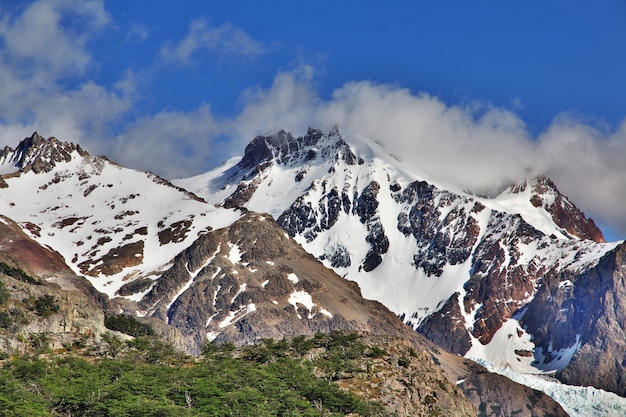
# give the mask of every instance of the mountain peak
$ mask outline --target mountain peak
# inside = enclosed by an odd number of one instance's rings
[[[31,170],[36,173],[51,171],[59,162],[69,162],[72,158],[71,154],[76,151],[82,156],[89,155],[78,145],[67,142],[62,142],[54,137],[45,138],[34,132],[31,136],[24,139],[19,143],[15,150],[7,146],[0,153],[0,161],[7,163],[22,172],[27,172]]]
[[[306,134],[296,138],[290,133],[283,130],[273,133],[257,136],[246,146],[243,158],[238,164],[240,168],[262,170],[273,162],[283,165],[303,164],[313,160],[321,153],[324,158],[337,156],[352,165],[356,163],[356,157],[341,135],[337,127],[333,128],[327,135],[320,130],[309,127]]]
[[[554,222],[571,236],[581,239],[588,239],[600,243],[605,241],[603,234],[592,219],[585,216],[585,214],[572,203],[566,196],[561,193],[551,179],[543,175],[539,175],[534,177],[530,177],[523,180],[511,187],[510,193],[515,194],[529,193],[530,202],[534,207],[541,208],[550,213]]]
[[[305,147],[315,145],[322,135],[320,131],[309,129],[306,136],[302,138],[296,138],[290,133],[281,130],[277,132],[258,136],[251,141],[246,147],[244,155],[239,165],[245,168],[252,168],[262,166],[268,162],[275,160],[282,164]]]

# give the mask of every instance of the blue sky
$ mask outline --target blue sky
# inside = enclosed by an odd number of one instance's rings
[[[500,2],[492,1],[385,2],[371,1],[262,2],[254,1],[81,1],[59,0],[19,2],[0,0],[0,144],[12,146],[33,131],[81,144],[92,153],[103,154],[126,165],[155,172],[169,178],[198,174],[241,152],[253,135],[283,128],[301,134],[309,125],[327,129],[335,123],[374,137],[424,171],[475,191],[490,192],[530,172],[549,174],[565,194],[602,225],[611,237],[626,237],[626,215],[621,208],[626,202],[626,42],[626,2],[617,0]]]

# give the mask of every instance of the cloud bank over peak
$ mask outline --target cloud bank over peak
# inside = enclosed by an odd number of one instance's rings
[[[325,99],[317,91],[314,68],[301,66],[291,71],[278,72],[269,88],[254,87],[242,92],[237,114],[226,116],[214,113],[207,102],[190,111],[165,110],[136,119],[111,141],[85,139],[87,149],[95,149],[128,166],[155,172],[167,178],[179,178],[197,174],[216,166],[231,156],[241,155],[246,144],[257,135],[283,129],[302,136],[310,125],[328,131],[336,124],[377,140],[390,152],[432,178],[478,194],[492,194],[529,175],[545,174],[552,178],[563,193],[608,231],[608,238],[626,237],[626,214],[622,209],[626,202],[626,122],[613,132],[582,122],[579,117],[569,114],[558,115],[546,131],[533,136],[519,117],[511,110],[495,107],[478,100],[452,106],[427,93],[415,93],[401,86],[362,81],[350,82],[336,89]]]
[[[530,174],[546,174],[553,179],[561,191],[601,225],[616,232],[612,236],[626,237],[626,161],[626,121],[613,130],[574,114],[559,114],[543,132],[533,134],[514,110],[497,107],[480,100],[451,104],[431,94],[412,91],[400,85],[363,80],[348,81],[323,95],[316,69],[307,65],[269,73],[274,79],[265,87],[251,84],[241,92],[235,108],[227,114],[216,112],[209,97],[186,108],[143,106],[157,94],[156,80],[165,72],[161,87],[176,89],[168,83],[185,70],[210,56],[210,65],[198,65],[198,73],[226,57],[250,63],[274,51],[233,24],[212,26],[202,19],[193,20],[178,39],[164,39],[139,59],[145,66],[118,68],[119,78],[97,79],[101,59],[90,46],[105,34],[117,33],[124,43],[130,38],[147,41],[148,28],[132,21],[124,34],[105,9],[103,1],[42,0],[15,7],[0,8],[0,110],[0,143],[11,146],[36,130],[43,135],[80,143],[93,154],[104,154],[129,167],[152,171],[169,179],[190,176],[209,170],[229,157],[242,154],[246,144],[256,135],[283,129],[300,136],[310,126],[328,131],[336,125],[364,134],[382,143],[390,152],[431,177],[474,192],[490,194]],[[513,108],[519,108],[519,99],[512,98]]]
[[[523,121],[513,111],[495,107],[480,101],[472,101],[458,105],[450,105],[427,93],[414,93],[400,86],[363,81],[349,82],[334,91],[326,100],[315,93],[313,69],[306,67],[277,74],[270,88],[246,93],[242,111],[229,124],[230,134],[238,142],[240,150],[256,134],[283,129],[302,135],[310,125],[328,130],[335,124],[371,137],[382,143],[388,150],[430,176],[473,192],[491,194],[529,175],[545,174],[552,178],[563,193],[567,195],[590,216],[603,225],[612,228],[621,236],[626,236],[626,215],[622,209],[626,200],[626,122],[612,131],[583,122],[580,117],[570,114],[559,114],[545,131],[533,136]]]

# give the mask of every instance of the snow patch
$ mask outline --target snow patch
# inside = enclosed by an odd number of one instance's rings
[[[464,356],[478,362],[489,362],[494,366],[500,368],[510,368],[516,372],[527,373],[545,373],[533,365],[535,345],[531,340],[531,336],[522,329],[518,321],[522,316],[517,314],[516,318],[509,319],[498,329],[489,343],[484,346],[479,340],[473,339],[471,348]]]
[[[205,327],[208,327],[214,317],[220,313],[216,312],[207,319]]]
[[[208,342],[211,342],[217,338],[217,336],[222,332],[211,331],[206,333],[206,337]]]
[[[211,278],[211,280],[213,280],[218,276],[221,271],[221,267],[217,267],[216,271],[214,273]]]
[[[314,318],[313,307],[317,305],[313,302],[311,295],[307,292],[303,290],[295,291],[289,296],[288,302],[293,305],[294,309],[297,313],[298,309],[297,305],[300,304],[304,306],[309,312],[307,318],[309,319]],[[321,307],[320,313],[332,319],[333,315],[325,309]],[[301,318],[301,317],[298,313],[298,317]]]
[[[547,349],[547,353],[554,359],[545,364],[546,356],[541,347],[537,348],[535,352],[536,363],[535,366],[539,369],[549,372],[555,372],[564,369],[570,362],[574,355],[580,348],[582,344],[580,340],[582,335],[577,334],[575,343],[568,347],[557,350],[553,350],[551,342]]]
[[[230,248],[228,257],[229,261],[233,264],[236,264],[240,262],[242,253],[237,243],[228,242],[229,250]]]
[[[246,283],[242,283],[239,288],[238,292],[233,297],[231,300],[231,304],[233,304],[236,298],[243,292],[245,292],[246,288],[247,288],[247,284]]]
[[[217,289],[215,291],[212,302],[212,305],[215,306],[216,304],[217,297],[219,292],[221,288],[221,285],[218,285]]]
[[[296,284],[300,281],[295,273],[291,273],[287,275],[287,279],[293,283],[294,284]]]
[[[241,319],[250,313],[256,311],[256,307],[254,303],[253,303],[243,306],[235,311],[230,311],[228,316],[217,326],[220,328],[224,328],[232,324]]]

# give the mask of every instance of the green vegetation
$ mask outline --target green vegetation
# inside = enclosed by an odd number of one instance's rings
[[[364,416],[387,416],[380,405],[362,400],[350,393],[343,391],[324,373],[320,373],[320,365],[328,366],[333,373],[340,372],[339,363],[350,366],[350,358],[356,355],[366,355],[370,350],[357,335],[334,333],[311,338],[297,337],[290,341],[265,340],[257,345],[237,349],[231,344],[204,346],[201,359],[184,356],[154,337],[144,336],[125,343],[111,334],[105,337],[106,343],[114,345],[115,357],[97,359],[72,355],[58,356],[19,356],[5,362],[0,373],[0,417],[41,416],[151,416],[301,416],[305,417],[357,415]],[[46,340],[43,334],[30,341],[44,349]],[[308,354],[313,359],[304,359],[301,355]]]
[[[37,298],[32,301],[32,308],[35,312],[38,315],[45,318],[59,311],[59,307],[54,296],[46,294]]]
[[[26,273],[26,272],[19,268],[12,267],[4,262],[0,262],[0,274],[4,274],[12,277],[19,280],[27,283],[36,285],[40,285],[42,283],[37,279],[32,277]]]
[[[11,295],[2,281],[0,279],[0,305],[5,304],[11,297]]]
[[[155,334],[153,328],[149,325],[141,322],[132,316],[126,315],[115,315],[105,317],[105,325],[108,329],[118,331],[135,337],[144,336],[151,336]]]
[[[0,329],[8,330],[14,332],[16,331],[19,325],[27,324],[28,320],[23,311],[17,308],[11,306],[15,304],[15,300],[8,302],[12,299],[11,294],[2,280],[0,280]],[[3,265],[1,262],[0,266]]]
[[[6,311],[0,311],[0,328],[13,332],[17,331],[20,325],[28,324],[29,321],[23,311],[17,308],[13,308]]]

